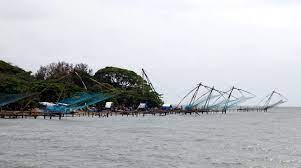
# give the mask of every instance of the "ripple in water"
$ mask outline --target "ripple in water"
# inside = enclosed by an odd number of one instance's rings
[[[301,132],[301,114],[297,108],[285,108],[266,113],[253,112],[247,113],[238,113],[234,112],[223,115],[219,114],[195,116],[172,115],[163,117],[155,116],[128,117],[114,116],[110,118],[91,118],[85,117],[64,119],[60,121],[56,119],[52,120],[35,119],[0,120],[0,168],[19,167],[23,168],[50,167],[98,167],[111,168],[120,167],[139,168],[144,167],[148,168],[157,167],[163,168],[176,167],[194,168],[219,167],[223,168],[264,167],[276,168],[281,167],[301,167]]]

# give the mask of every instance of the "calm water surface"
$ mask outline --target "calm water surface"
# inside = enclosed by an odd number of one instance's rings
[[[233,112],[226,115],[214,114],[197,116],[193,115],[173,115],[161,117],[157,116],[133,117],[114,116],[109,118],[95,118],[81,117],[47,120],[41,119],[26,119],[0,120],[0,167],[7,168],[13,167],[24,168],[48,167],[67,168],[79,167],[128,168],[168,168],[172,167],[185,168],[237,168],[252,167],[256,168],[267,167],[273,168],[282,167],[301,167],[301,110],[297,108],[284,108],[265,113],[258,112],[242,113]]]

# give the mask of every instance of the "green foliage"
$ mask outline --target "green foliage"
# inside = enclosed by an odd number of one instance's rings
[[[99,70],[95,73],[94,78],[100,82],[105,83],[107,83],[115,87],[125,89],[131,89],[135,87],[137,87],[143,83],[143,81],[142,77],[136,74],[135,72],[128,70],[120,68],[112,67],[106,67],[104,68]]]
[[[134,72],[129,70],[124,69],[115,67],[107,67],[97,71],[94,76],[94,78],[100,82],[105,83],[107,83],[111,85],[118,90],[119,93],[115,100],[117,104],[128,106],[136,106],[140,103],[142,102],[147,103],[149,107],[159,106],[163,104],[161,97],[158,93],[154,92],[151,88],[143,78]]]
[[[3,73],[12,75],[25,72],[25,71],[20,68],[16,66],[14,66],[1,60],[0,61],[0,73]]]
[[[114,67],[108,67],[98,70],[94,76],[92,74],[92,70],[85,64],[77,64],[75,65],[63,62],[49,64],[49,65],[41,67],[34,76],[18,67],[10,65],[10,64],[0,60],[0,93],[14,94],[19,93],[38,93],[30,98],[10,105],[10,107],[23,107],[28,105],[28,107],[36,107],[40,101],[56,102],[64,98],[70,97],[72,95],[77,92],[84,91],[84,83],[87,87],[88,91],[97,92],[107,92],[116,96],[110,99],[118,105],[132,106],[136,107],[139,103],[144,102],[152,107],[162,105],[161,95],[153,91],[143,78],[132,71]]]
[[[25,92],[29,89],[30,85],[29,83],[33,78],[30,74],[32,73],[30,72],[26,72],[20,68],[17,67],[5,62],[0,60],[0,92],[5,93],[12,93],[10,94],[16,93],[20,93]]]
[[[2,93],[12,93],[10,94],[26,92],[28,90],[29,86],[27,81],[20,79],[17,78],[17,77],[0,74],[0,89]]]

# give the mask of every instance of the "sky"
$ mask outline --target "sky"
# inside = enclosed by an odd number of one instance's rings
[[[275,89],[289,99],[288,106],[301,106],[301,79],[298,75],[301,71],[301,47],[301,3],[296,0],[166,0],[53,0],[46,1],[35,0],[0,0],[0,59],[34,72],[42,65],[46,65],[52,62],[64,61],[72,63],[87,63],[95,71],[106,66],[116,66],[133,70],[140,74],[141,68],[145,69],[158,92],[162,93],[166,103],[176,103],[192,88],[199,82],[224,90],[229,89],[232,85],[252,92],[257,95],[256,102]]]

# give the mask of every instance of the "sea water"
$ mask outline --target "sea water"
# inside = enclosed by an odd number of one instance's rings
[[[88,117],[68,117],[61,120],[55,118],[51,120],[42,118],[34,119],[0,119],[0,168],[16,167],[21,168],[32,168],[43,167],[71,168],[79,167],[104,168],[168,168],[172,167],[185,168],[240,168],[249,167],[260,168],[268,167],[272,168],[283,167],[301,167],[301,113],[299,108],[281,108],[266,112],[230,112],[226,114],[178,115],[134,117],[130,116],[113,116],[108,118]]]

